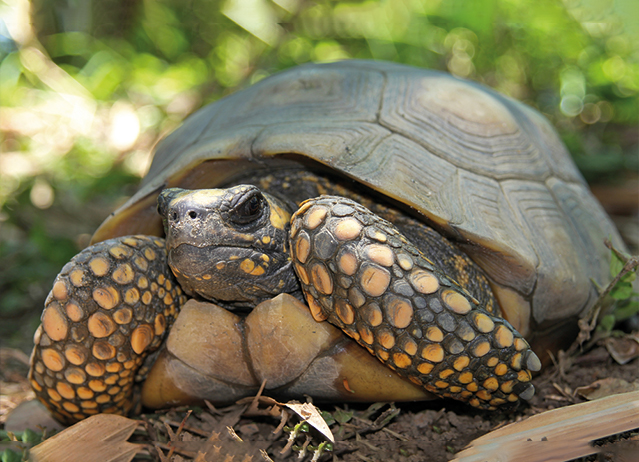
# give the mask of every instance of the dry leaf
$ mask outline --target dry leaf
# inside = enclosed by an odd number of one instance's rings
[[[575,388],[575,392],[587,400],[594,400],[617,394],[635,391],[639,391],[639,381],[637,381],[630,383],[622,379],[614,378],[607,378],[605,379],[598,380],[587,386]]]
[[[605,340],[605,344],[606,348],[613,359],[618,363],[622,365],[626,364],[639,356],[639,333],[634,333],[619,338],[611,337]]]
[[[335,441],[331,431],[326,422],[322,417],[318,409],[310,403],[306,403],[300,404],[293,401],[285,404],[286,407],[292,410],[322,434],[330,441],[334,443]]]
[[[470,446],[457,454],[455,462],[483,462],[489,460],[493,462],[562,462],[595,453],[600,450],[591,446],[590,441],[627,431],[639,427],[639,391],[615,395],[589,402],[547,411],[516,423],[511,424],[489,433],[471,442]]]
[[[83,420],[37,445],[30,450],[30,461],[39,461],[46,462],[50,461],[83,462],[97,460],[105,462],[130,462],[138,452],[144,450],[144,446],[127,442],[128,439],[138,426],[139,422],[125,417],[107,414],[99,414]]]
[[[296,401],[290,401],[287,403],[281,403],[269,397],[260,395],[265,384],[263,383],[261,388],[256,397],[250,398],[243,398],[235,404],[244,404],[251,403],[244,415],[270,415],[274,417],[281,415],[281,407],[287,407],[297,414],[302,420],[306,421],[329,440],[334,443],[334,438],[330,429],[321,415],[318,409],[310,403],[305,403],[301,404]],[[272,406],[265,410],[259,409],[258,404]],[[283,419],[282,426],[285,423]]]

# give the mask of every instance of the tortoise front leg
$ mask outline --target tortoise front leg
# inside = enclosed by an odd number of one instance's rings
[[[29,379],[38,399],[43,402],[57,419],[68,424],[101,412],[127,414],[132,406],[133,384],[138,370],[147,355],[160,345],[166,331],[170,328],[185,297],[168,268],[163,240],[155,237],[141,236],[129,236],[109,240],[91,246],[77,255],[65,266],[57,277],[46,301],[41,324],[35,334]]]
[[[444,275],[426,255],[409,242],[394,226],[353,201],[338,197],[324,196],[306,201],[293,216],[290,237],[291,255],[313,317],[318,321],[328,320],[342,329],[386,365],[435,394],[468,402],[475,407],[493,409],[502,404],[532,397],[531,371],[539,371],[541,363],[524,338],[503,318],[493,316],[458,284]]]

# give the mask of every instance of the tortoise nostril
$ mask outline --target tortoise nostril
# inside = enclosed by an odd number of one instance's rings
[[[198,215],[197,214],[195,211],[190,211],[189,210],[188,215],[191,219],[193,219],[197,218]]]
[[[177,221],[178,221],[178,213],[176,212],[172,212],[171,216],[172,220]]]

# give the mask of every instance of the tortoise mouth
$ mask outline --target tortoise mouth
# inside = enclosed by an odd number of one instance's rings
[[[291,292],[298,289],[298,283],[289,256],[280,250],[266,249],[257,249],[253,247],[214,245],[199,247],[188,244],[182,244],[168,252],[168,262],[180,285],[189,296],[197,295],[209,300],[222,300],[230,302],[257,302],[271,297],[282,292]]]
[[[247,259],[257,264],[256,260],[265,259],[261,255],[266,255],[270,261],[273,252],[257,250],[248,245],[237,245],[214,244],[200,245],[188,243],[182,243],[168,250],[168,260],[171,267],[187,277],[204,278],[208,275],[210,280],[216,273],[224,272],[223,278],[228,278],[229,272],[233,267],[242,265]],[[244,263],[244,268],[251,265]]]
[[[167,251],[171,252],[183,247],[191,247],[195,249],[244,249],[255,248],[254,242],[235,242],[232,244],[222,243],[224,242],[216,243],[212,243],[211,241],[195,242],[184,239],[173,239],[172,242],[166,244]]]
[[[255,240],[225,239],[224,236],[219,235],[213,235],[202,237],[194,237],[184,232],[171,232],[167,235],[166,242],[166,246],[167,252],[174,251],[180,247],[187,246],[199,249],[232,248],[246,249],[247,248],[255,247]],[[230,242],[225,242],[227,240]]]

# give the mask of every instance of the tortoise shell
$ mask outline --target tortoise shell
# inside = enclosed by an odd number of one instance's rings
[[[539,112],[478,84],[444,74],[391,63],[367,61],[346,61],[328,64],[310,64],[284,71],[201,109],[159,145],[152,164],[139,192],[104,222],[94,235],[94,242],[129,234],[162,234],[162,224],[155,210],[157,194],[165,187],[204,188],[233,184],[234,178],[249,171],[269,170],[299,163],[330,169],[378,192],[446,235],[486,271],[505,317],[541,351],[555,343],[557,335],[576,331],[576,317],[595,302],[597,286],[607,283],[609,252],[602,242],[609,236],[615,246],[624,247],[613,225],[588,188],[553,128]]]

